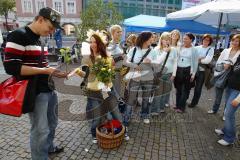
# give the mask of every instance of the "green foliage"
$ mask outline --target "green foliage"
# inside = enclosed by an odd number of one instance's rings
[[[8,24],[7,20],[8,16],[8,13],[11,11],[13,11],[16,5],[15,2],[15,0],[0,0],[0,15],[4,15],[6,23],[7,24]],[[8,31],[8,28],[7,29]]]
[[[80,17],[82,22],[77,28],[78,33],[78,38],[82,41],[84,41],[87,37],[86,38],[86,33],[88,29],[98,30],[102,30],[105,29],[114,24],[120,24],[123,19],[122,16],[117,10],[114,6],[112,2],[104,3],[103,0],[90,0],[88,7],[81,13],[80,12]]]
[[[70,48],[61,48],[60,51],[61,55],[64,59],[64,63],[67,64],[69,64],[71,61],[71,57]]]
[[[15,1],[16,0],[0,0],[0,15],[4,15],[5,17],[6,13],[7,15],[9,11],[13,11],[14,7],[16,6]]]
[[[112,69],[110,62],[111,64],[111,62],[104,58],[102,58],[99,56],[96,60],[96,61],[92,67],[91,68],[91,69],[96,76],[97,80],[106,84],[110,83],[115,76],[115,72],[113,68]]]

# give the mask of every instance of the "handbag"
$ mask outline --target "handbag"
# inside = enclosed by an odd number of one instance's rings
[[[0,113],[14,116],[19,117],[21,116],[22,112],[22,108],[24,100],[25,94],[29,80],[22,80],[18,81],[17,78],[12,76],[0,84]]]
[[[227,83],[227,81],[231,72],[231,69],[229,69],[227,70],[220,75],[215,77],[214,78],[213,82],[215,82],[214,85],[214,86],[218,88],[222,88],[222,89],[226,87]]]
[[[34,111],[36,91],[37,76],[35,76],[31,79],[24,79],[17,77],[13,76],[3,81],[0,85],[0,113],[17,117],[19,117],[24,113],[28,113]],[[38,64],[39,67],[42,63],[44,47],[42,44],[41,49],[41,55]]]

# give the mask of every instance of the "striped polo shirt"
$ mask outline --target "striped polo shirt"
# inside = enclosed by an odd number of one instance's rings
[[[30,28],[26,26],[27,27],[20,28],[12,32],[8,35],[7,40],[6,47],[4,51],[5,53],[4,66],[6,73],[7,73],[14,76],[29,79],[30,79],[34,76],[20,76],[21,68],[22,65],[25,65],[35,67],[48,67],[47,55],[48,55],[47,47],[44,47],[44,50],[42,58],[41,57],[41,51],[42,53],[41,45],[40,36],[34,33]],[[37,89],[37,93],[44,92],[48,92],[52,90],[48,87],[48,75],[38,75]],[[40,57],[42,60],[42,62],[40,66],[39,63]]]

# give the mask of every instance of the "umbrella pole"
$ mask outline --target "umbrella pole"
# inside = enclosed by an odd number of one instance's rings
[[[222,21],[223,13],[220,13],[219,21],[218,26],[217,34],[216,39],[215,50],[214,48],[215,52],[217,49],[217,45],[219,38],[219,37],[221,26]]]

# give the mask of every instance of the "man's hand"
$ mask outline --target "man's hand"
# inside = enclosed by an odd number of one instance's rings
[[[69,73],[70,72],[63,72],[59,70],[56,69],[51,75],[55,77],[62,78],[67,78]]]

